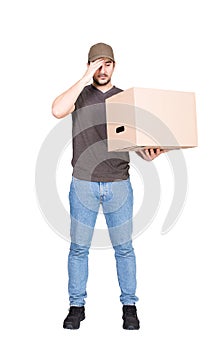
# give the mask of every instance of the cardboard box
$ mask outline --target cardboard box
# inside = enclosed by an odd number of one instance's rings
[[[195,93],[191,92],[172,91],[146,88],[139,88],[133,87],[111,97],[106,100],[106,115],[107,123],[108,151],[134,151],[139,149],[148,148],[175,149],[193,147],[197,147],[197,134],[196,111]]]

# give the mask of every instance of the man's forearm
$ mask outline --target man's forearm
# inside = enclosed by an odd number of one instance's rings
[[[55,99],[52,105],[52,114],[57,118],[62,118],[71,113],[72,113],[75,108],[75,103],[78,97],[84,88],[90,81],[93,77],[94,73],[100,68],[104,61],[104,59],[98,59],[93,62],[90,62],[86,71],[83,77],[75,84]]]
[[[87,82],[86,79],[82,78],[76,83],[67,90],[57,97],[54,101],[52,105],[52,114],[57,118],[62,118],[73,112],[75,108],[75,103],[78,97],[85,86]]]

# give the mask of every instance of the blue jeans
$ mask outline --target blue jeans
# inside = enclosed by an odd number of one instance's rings
[[[135,294],[136,290],[136,266],[135,255],[132,243],[132,225],[133,203],[133,193],[130,179],[111,182],[93,182],[82,180],[72,177],[72,181],[70,187],[69,199],[70,203],[71,228],[70,232],[71,236],[70,252],[68,258],[68,268],[69,280],[68,287],[70,306],[83,306],[87,295],[86,291],[86,287],[88,276],[88,256],[100,204],[102,204],[103,212],[105,216],[110,238],[115,254],[117,272],[118,280],[121,292],[120,300],[123,305],[133,305],[138,299]]]

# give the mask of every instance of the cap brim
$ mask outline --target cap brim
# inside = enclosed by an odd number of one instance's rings
[[[106,58],[110,59],[114,62],[115,62],[114,58],[111,57],[106,55],[107,56],[97,55],[95,56],[94,56],[90,58],[90,62],[92,62],[98,59],[102,58]]]

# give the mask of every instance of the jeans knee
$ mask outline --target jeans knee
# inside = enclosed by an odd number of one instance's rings
[[[79,245],[75,243],[71,243],[70,247],[70,251],[69,255],[72,256],[83,256],[88,255],[90,246]]]
[[[129,257],[134,256],[134,250],[132,245],[132,241],[127,241],[129,242],[120,245],[114,246],[115,254],[116,256]]]

